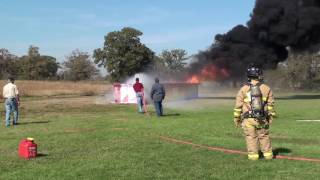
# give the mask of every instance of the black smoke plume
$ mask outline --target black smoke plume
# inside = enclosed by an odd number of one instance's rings
[[[279,62],[283,61],[287,58],[289,49],[296,51],[315,51],[319,50],[320,38],[320,0],[257,0],[250,19],[247,23],[247,26],[239,25],[234,28],[225,34],[219,34],[215,36],[215,41],[208,50],[202,51],[197,55],[198,61],[190,65],[190,70],[192,74],[197,74],[205,65],[212,64],[220,68],[228,69],[230,75],[229,78],[236,79],[243,76],[247,65],[252,62],[264,68],[275,68]]]

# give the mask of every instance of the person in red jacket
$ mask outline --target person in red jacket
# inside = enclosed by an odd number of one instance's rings
[[[143,102],[144,94],[144,89],[143,84],[139,82],[139,78],[136,78],[136,82],[133,86],[134,90],[136,94],[138,107],[138,112],[140,113],[144,113],[143,108],[143,104],[144,106]]]

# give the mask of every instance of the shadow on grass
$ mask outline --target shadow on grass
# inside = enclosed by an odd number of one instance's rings
[[[171,113],[167,114],[163,114],[164,117],[176,116],[180,116],[182,114],[176,113],[169,114]]]
[[[275,148],[273,151],[274,156],[285,154],[288,154],[292,152],[290,149],[284,148]]]
[[[35,124],[43,124],[51,122],[49,121],[33,121],[29,122],[19,122],[18,125],[22,125]]]
[[[37,158],[42,158],[48,156],[48,154],[40,153],[38,153],[37,156]]]
[[[164,114],[161,116],[158,117],[168,117],[179,116],[182,114],[178,113],[169,113],[168,114]],[[144,115],[153,116],[157,116],[157,113],[155,112],[147,112],[149,113]]]

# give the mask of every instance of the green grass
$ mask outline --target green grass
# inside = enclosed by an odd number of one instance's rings
[[[181,140],[192,141],[193,143],[245,151],[245,145],[241,129],[234,128],[232,120],[233,100],[225,100],[222,106],[213,105],[196,111],[174,110],[165,109],[167,116],[158,119],[153,113],[150,117],[136,113],[134,106],[116,105],[73,104],[52,102],[41,106],[42,100],[38,102],[30,99],[22,103],[20,126],[7,128],[3,127],[3,120],[0,129],[0,178],[5,180],[14,179],[101,179],[256,179],[318,179],[320,163],[307,162],[276,159],[269,161],[261,160],[252,162],[247,160],[245,155],[226,154],[187,145],[176,144],[162,140],[160,136],[172,137]],[[296,122],[295,119],[320,119],[319,108],[320,103],[318,99],[310,99],[302,97],[296,98],[285,98],[277,101],[277,109],[279,116],[275,121],[271,129],[273,148],[279,150],[281,155],[310,157],[311,158],[320,158],[319,147],[320,147],[319,132],[320,123],[314,122]],[[35,159],[28,160],[20,159],[17,155],[17,150],[20,139],[31,136],[35,138],[40,156]]]

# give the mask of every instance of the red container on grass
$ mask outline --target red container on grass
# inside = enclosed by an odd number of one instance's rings
[[[21,140],[19,146],[18,152],[20,157],[27,159],[31,158],[35,158],[37,155],[37,145],[38,144],[34,143],[34,139],[32,138],[28,138]]]

